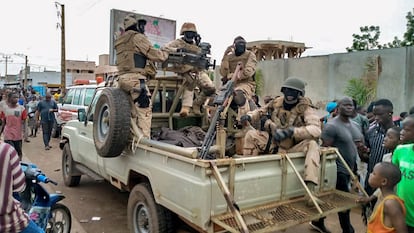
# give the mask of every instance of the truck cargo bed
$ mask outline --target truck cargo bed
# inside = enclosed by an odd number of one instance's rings
[[[333,190],[318,194],[318,196],[324,203],[320,205],[323,212],[321,215],[316,208],[307,206],[305,198],[301,197],[284,201],[279,201],[274,203],[253,208],[239,210],[248,228],[249,232],[271,232],[279,230],[283,230],[293,226],[311,221],[328,215],[334,213],[357,207],[356,199],[357,195],[336,190]],[[212,221],[217,227],[230,232],[241,232],[236,220],[230,212],[222,215],[213,216]]]

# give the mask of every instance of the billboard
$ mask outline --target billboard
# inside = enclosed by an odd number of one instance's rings
[[[109,55],[110,55],[109,59],[110,65],[116,65],[116,54],[114,46],[116,38],[121,35],[124,31],[123,20],[126,15],[131,14],[135,14],[137,19],[141,17],[146,19],[147,23],[145,27],[145,34],[151,42],[156,49],[171,41],[176,39],[176,21],[168,19],[157,17],[145,15],[137,13],[124,11],[115,9],[111,9],[110,16],[110,44],[109,48],[110,50]]]

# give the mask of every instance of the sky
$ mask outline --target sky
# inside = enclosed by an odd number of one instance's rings
[[[115,9],[175,20],[177,27],[177,36],[183,22],[194,22],[203,41],[208,42],[212,45],[212,58],[219,62],[225,49],[232,44],[234,38],[240,35],[248,41],[263,40],[279,40],[301,42],[310,48],[303,53],[302,57],[346,52],[346,48],[352,45],[352,34],[360,34],[360,27],[374,25],[380,27],[381,34],[379,41],[382,44],[392,41],[395,36],[401,39],[406,31],[406,14],[414,9],[414,0],[386,0],[382,1],[372,0],[284,0],[261,0],[251,1],[229,0],[192,1],[184,0],[155,0],[149,1],[133,0],[60,0],[59,3],[65,5],[66,60],[74,60],[95,61],[98,66],[100,54],[109,54],[110,26],[110,10]],[[60,70],[61,40],[61,32],[57,25],[60,21],[58,14],[59,6],[55,7],[55,1],[43,0],[3,0],[0,4],[0,27],[1,31],[0,42],[0,75],[5,76],[6,57],[10,57],[7,63],[7,74],[15,74],[24,67],[24,54],[27,58],[32,71]]]

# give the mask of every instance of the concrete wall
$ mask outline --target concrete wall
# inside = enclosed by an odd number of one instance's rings
[[[407,111],[414,103],[414,47],[376,50],[336,54],[298,58],[286,59],[281,59],[259,62],[258,67],[262,71],[264,83],[261,96],[271,95],[274,96],[281,95],[280,88],[283,82],[287,77],[292,76],[300,77],[307,82],[306,91],[306,95],[312,99],[314,103],[325,103],[331,100],[343,97],[345,88],[350,79],[362,77],[366,71],[366,65],[368,60],[373,58],[377,59],[381,71],[378,74],[377,98],[388,98],[393,102],[395,115],[403,111]]]

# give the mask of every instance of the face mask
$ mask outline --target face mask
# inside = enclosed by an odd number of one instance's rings
[[[284,88],[283,94],[284,94],[286,100],[290,101],[298,99],[300,92],[297,90],[289,88]]]
[[[235,45],[235,55],[238,56],[239,56],[245,52],[246,48],[246,43],[242,42],[237,42]]]
[[[143,35],[145,32],[145,27],[146,23],[138,23],[138,27],[137,25],[138,32],[142,33]]]
[[[188,31],[186,32],[184,32],[184,40],[189,43],[193,42],[193,41],[197,34],[196,32]]]

